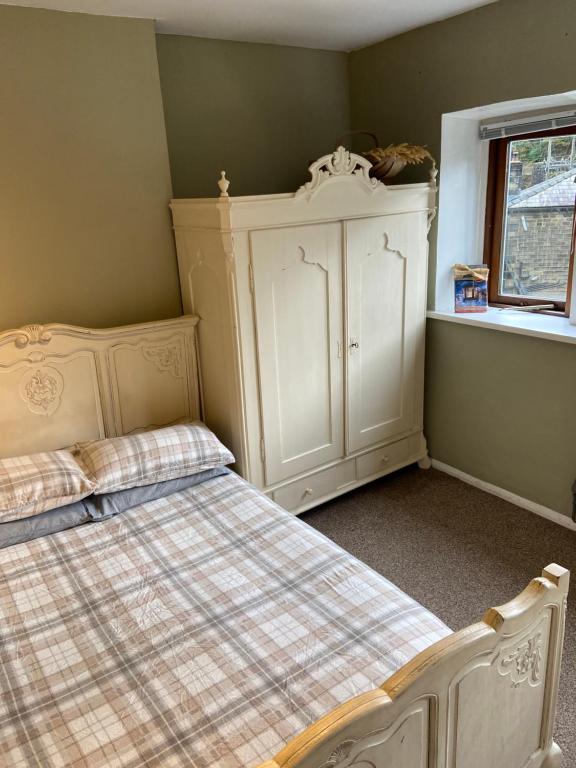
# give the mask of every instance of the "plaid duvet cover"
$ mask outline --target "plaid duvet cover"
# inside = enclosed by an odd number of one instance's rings
[[[232,473],[136,508],[114,518],[0,550],[0,766],[136,768],[159,765],[163,768],[252,767],[271,757],[303,729],[346,699],[377,686],[421,649],[450,633],[445,625],[400,590],[301,521],[282,510]]]

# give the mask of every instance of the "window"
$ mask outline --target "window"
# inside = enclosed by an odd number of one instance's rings
[[[576,234],[575,219],[576,181],[576,126],[547,132],[495,139],[490,142],[490,158],[486,210],[485,260],[490,267],[489,300],[492,305],[554,305],[550,309],[568,314],[567,308]]]

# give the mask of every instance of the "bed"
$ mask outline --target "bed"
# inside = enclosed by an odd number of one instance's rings
[[[480,622],[456,632],[376,573],[267,498],[228,469],[217,466],[191,486],[136,505],[121,514],[0,549],[0,764],[8,766],[62,766],[238,768],[552,768],[560,765],[560,751],[552,739],[569,574],[552,563],[515,600],[488,611]],[[33,326],[0,334],[0,458],[59,449],[84,441],[101,440],[199,419],[202,408],[196,373],[195,317],[99,331],[59,325]]]

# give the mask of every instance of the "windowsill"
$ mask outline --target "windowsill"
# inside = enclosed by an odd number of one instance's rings
[[[484,313],[459,313],[444,311],[430,311],[426,313],[428,318],[441,320],[507,332],[520,334],[562,342],[576,344],[576,325],[570,325],[569,318],[515,310],[506,310],[490,307]]]

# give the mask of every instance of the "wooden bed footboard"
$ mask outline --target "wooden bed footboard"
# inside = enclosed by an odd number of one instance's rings
[[[352,699],[315,723],[260,768],[560,768],[561,752],[553,740],[553,728],[563,641],[569,571],[552,563],[519,596],[502,606],[488,610],[482,620],[438,642],[422,652],[385,682],[380,688]]]

